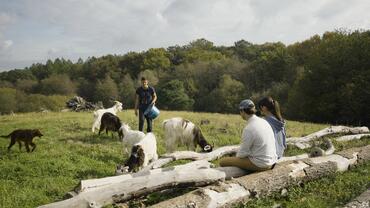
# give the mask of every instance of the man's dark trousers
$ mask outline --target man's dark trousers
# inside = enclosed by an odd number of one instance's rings
[[[144,115],[145,110],[150,106],[148,105],[144,105],[146,106],[140,106],[139,109],[139,131],[143,131],[144,121],[145,118],[147,122],[147,132],[152,132],[152,119],[149,118],[145,116]]]

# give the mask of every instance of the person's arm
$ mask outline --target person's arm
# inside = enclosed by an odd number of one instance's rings
[[[139,100],[139,96],[137,93],[135,96],[135,104],[134,109],[136,117],[138,114],[137,110],[138,108]]]
[[[152,103],[150,104],[155,104],[157,100],[157,96],[155,92],[154,91]]]
[[[153,96],[152,94],[153,98],[151,104],[155,104],[157,100],[157,97],[156,92],[154,88],[152,88],[153,92]]]
[[[239,151],[237,152],[236,157],[243,158],[245,158],[251,155],[251,148],[253,144],[253,140],[251,132],[250,133],[248,129],[244,129],[243,132],[242,136],[242,140]]]

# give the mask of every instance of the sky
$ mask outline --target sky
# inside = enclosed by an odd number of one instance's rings
[[[231,46],[237,41],[243,39],[252,43],[281,42],[288,44],[305,40],[316,34],[322,35],[326,31],[333,31],[337,29],[346,29],[350,30],[361,29],[370,30],[370,0],[0,0],[0,71],[22,68],[29,66],[33,63],[45,63],[48,59],[63,58],[75,61],[80,57],[84,59],[93,56],[100,56],[110,54],[124,54],[130,51],[142,51],[150,48],[183,45],[200,38],[204,38],[218,45]]]

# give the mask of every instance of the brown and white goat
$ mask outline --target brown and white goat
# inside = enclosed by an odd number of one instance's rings
[[[148,165],[150,161],[154,161],[158,159],[157,148],[157,144],[155,136],[153,133],[147,133],[143,139],[139,142],[133,145],[130,156],[124,165],[128,167],[128,171],[131,172],[136,172],[142,168]]]
[[[190,121],[179,117],[175,117],[177,118],[173,118],[163,121],[163,125],[165,136],[166,146],[167,152],[173,152],[178,144],[186,145],[189,150],[195,151],[198,144],[200,146],[203,152],[211,152],[213,148],[206,140],[202,133],[200,128]]]

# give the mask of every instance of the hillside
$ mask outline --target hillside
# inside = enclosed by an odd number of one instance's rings
[[[0,207],[33,207],[62,199],[65,193],[73,189],[81,179],[104,177],[114,175],[116,164],[120,163],[128,156],[122,154],[122,145],[115,134],[113,138],[104,134],[98,136],[91,133],[92,113],[33,113],[10,115],[0,117],[1,128],[0,135],[6,135],[16,128],[39,128],[45,136],[40,139],[36,138],[37,149],[32,153],[26,153],[24,148],[20,153],[16,144],[9,153],[5,150],[10,140],[0,138]],[[163,154],[165,150],[161,125],[163,119],[179,116],[186,118],[197,124],[202,120],[207,119],[210,123],[201,127],[207,139],[217,147],[233,144],[238,144],[244,122],[239,115],[227,114],[196,113],[181,111],[162,111],[160,117],[154,121],[154,131],[157,137],[159,154]],[[324,124],[317,124],[288,121],[287,126],[287,136],[303,136],[329,126]],[[118,114],[121,119],[135,129],[137,128],[137,121],[132,110],[127,110]],[[338,150],[352,146],[362,146],[370,141],[364,140],[337,146]],[[287,155],[298,154],[298,149],[288,149]],[[352,187],[357,190],[363,188],[363,185]],[[367,165],[365,177],[370,170]]]

